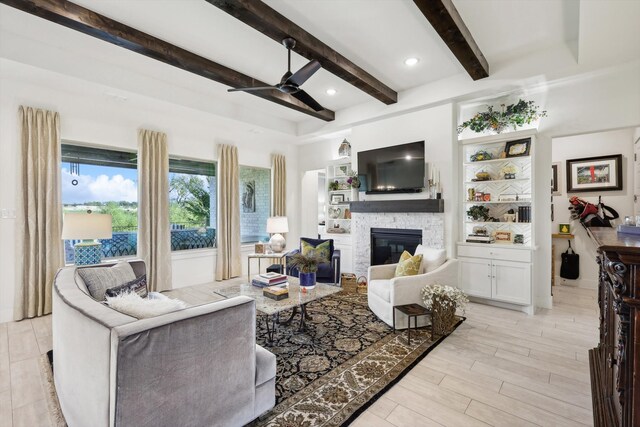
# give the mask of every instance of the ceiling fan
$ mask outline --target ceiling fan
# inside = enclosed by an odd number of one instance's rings
[[[325,109],[300,87],[300,86],[322,67],[318,60],[312,60],[296,72],[291,74],[291,50],[296,44],[295,39],[289,37],[282,40],[282,44],[287,48],[288,54],[288,71],[282,77],[280,82],[274,86],[250,87],[228,89],[228,92],[243,91],[247,92],[256,91],[271,90],[275,89],[291,95],[314,110],[320,111]]]

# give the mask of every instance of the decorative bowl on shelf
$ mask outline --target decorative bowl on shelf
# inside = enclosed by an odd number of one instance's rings
[[[476,173],[476,179],[479,181],[484,181],[491,180],[491,176],[488,172],[484,171],[481,171]]]

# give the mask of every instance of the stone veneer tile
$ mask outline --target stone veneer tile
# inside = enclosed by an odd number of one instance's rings
[[[444,215],[440,213],[352,213],[353,257],[354,269],[357,276],[366,275],[370,262],[370,234],[371,228],[410,229],[422,229],[422,244],[428,247],[437,248],[444,248]]]

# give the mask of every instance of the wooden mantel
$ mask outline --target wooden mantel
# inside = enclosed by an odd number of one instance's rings
[[[351,202],[350,209],[352,213],[387,213],[391,212],[398,213],[444,213],[444,199],[410,199],[408,200],[378,200]]]

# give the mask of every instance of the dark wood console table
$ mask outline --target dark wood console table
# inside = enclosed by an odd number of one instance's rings
[[[594,426],[640,427],[640,236],[619,234],[613,228],[590,228],[589,234],[598,247],[598,262],[600,267],[598,300],[600,312],[600,336],[598,346],[589,352],[594,421]]]

